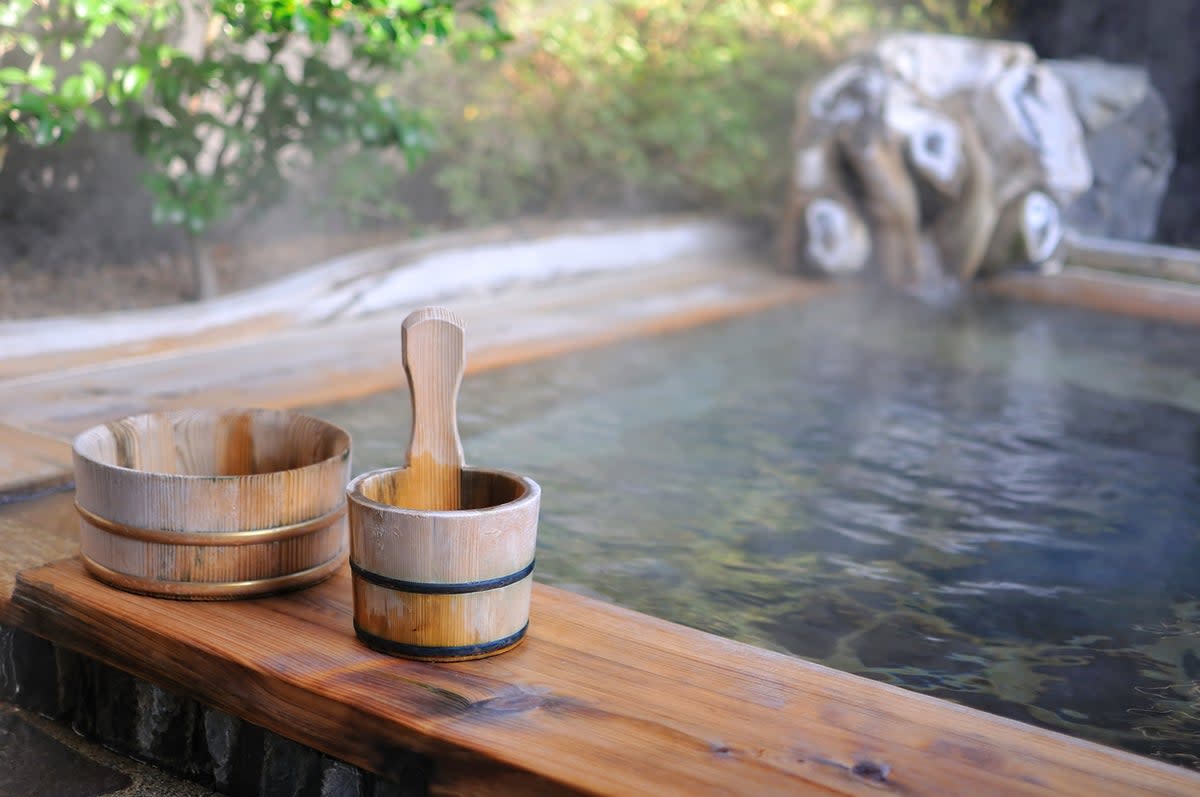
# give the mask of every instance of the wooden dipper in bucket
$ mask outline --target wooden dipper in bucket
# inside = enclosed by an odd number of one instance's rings
[[[445,308],[431,307],[415,311],[406,318],[402,326],[402,359],[410,390],[412,406],[412,431],[407,457],[412,494],[406,497],[405,504],[413,509],[456,510],[460,508],[460,483],[464,456],[457,426],[457,397],[465,367],[464,329],[460,320]]]
[[[525,635],[528,623],[540,488],[533,480],[506,472],[465,467],[456,418],[457,395],[465,365],[463,325],[453,313],[441,308],[424,308],[409,315],[402,327],[403,364],[408,376],[413,409],[407,467],[376,470],[357,477],[347,488],[350,519],[355,631],[361,640],[374,649],[394,655],[432,661],[455,661],[494,655],[518,644]]]

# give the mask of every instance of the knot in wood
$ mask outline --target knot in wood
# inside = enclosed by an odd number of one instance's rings
[[[851,770],[852,774],[864,779],[880,783],[886,782],[890,772],[890,766],[884,763],[864,759],[856,761]]]

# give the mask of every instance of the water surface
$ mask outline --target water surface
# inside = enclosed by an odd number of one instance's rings
[[[669,336],[643,339],[467,378],[459,404],[468,462],[530,474],[544,486],[538,560],[539,579],[712,632],[1183,765],[1200,764],[1200,330],[1064,309],[992,301],[950,311],[930,310],[899,300],[865,294],[843,296]],[[356,471],[402,463],[409,427],[406,392],[314,410],[351,430]]]

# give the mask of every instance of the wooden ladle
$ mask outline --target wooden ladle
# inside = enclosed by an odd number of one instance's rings
[[[528,624],[541,489],[532,479],[503,471],[465,467],[456,420],[457,396],[465,369],[464,332],[460,320],[443,308],[425,308],[411,314],[402,325],[403,364],[409,380],[413,411],[411,440],[406,467],[378,469],[361,475],[347,485],[355,631],[364,644],[387,654],[429,661],[457,661],[489,656],[511,648],[525,637]]]
[[[462,321],[451,311],[440,307],[426,307],[411,313],[402,324],[402,358],[409,385],[412,404],[412,430],[408,452],[407,505],[412,509],[436,511],[461,509],[461,472],[465,461],[457,424],[457,399],[465,368],[464,330]]]

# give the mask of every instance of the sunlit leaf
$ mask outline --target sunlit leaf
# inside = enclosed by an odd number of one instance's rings
[[[140,97],[148,82],[150,74],[148,67],[135,63],[126,69],[120,80],[120,88],[125,97],[133,99]]]

